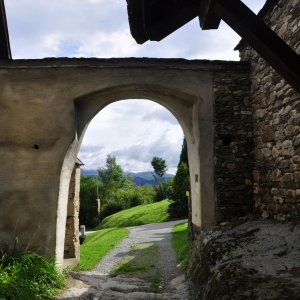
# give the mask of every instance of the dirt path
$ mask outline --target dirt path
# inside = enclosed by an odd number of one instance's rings
[[[55,299],[87,299],[91,300],[122,299],[179,299],[183,300],[188,299],[187,289],[185,279],[180,272],[175,259],[175,255],[171,245],[171,233],[173,225],[184,222],[183,220],[179,221],[152,224],[135,227],[130,228],[130,236],[126,238],[112,251],[90,272],[73,272],[68,283],[69,288]],[[123,258],[128,255],[132,246],[148,242],[157,243],[159,251],[159,262],[161,277],[160,289],[158,293],[145,292],[149,287],[149,283],[140,279],[121,275],[111,278],[108,275],[112,268]]]

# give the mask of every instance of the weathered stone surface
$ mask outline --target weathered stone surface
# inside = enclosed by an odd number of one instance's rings
[[[259,180],[254,179],[254,200],[255,206],[263,217],[274,218],[282,220],[289,215],[289,211],[293,211],[293,214],[300,215],[300,208],[295,198],[291,197],[283,192],[288,187],[295,192],[300,186],[300,181],[298,181],[298,176],[295,172],[299,172],[299,166],[292,160],[300,155],[300,139],[299,135],[300,113],[300,95],[273,69],[250,47],[246,45],[240,50],[241,60],[251,62],[251,96],[253,112],[253,130],[255,142],[254,148],[255,158],[255,168],[259,172],[260,176]],[[300,12],[300,0],[289,1],[279,0],[267,3],[269,7],[262,16],[266,24],[270,27],[289,45],[300,55],[300,24],[299,20]],[[279,189],[283,202],[279,207],[275,205],[275,202],[268,202],[273,189]],[[274,174],[275,168],[279,168],[283,174],[289,173],[289,175],[283,175],[282,181],[277,170]],[[267,176],[268,172],[272,175]]]
[[[77,163],[73,170],[71,177],[69,189],[69,193],[67,213],[66,228],[65,236],[64,255],[65,259],[73,258],[74,265],[78,260],[79,262],[80,254],[79,229],[79,201],[80,179],[80,167]]]
[[[253,181],[252,177],[253,163],[253,140],[252,113],[251,102],[249,98],[249,93],[250,87],[249,83],[248,72],[242,71],[234,73],[224,72],[216,73],[214,77],[215,103],[214,109],[215,123],[215,147],[214,151],[215,161],[215,174],[216,212],[217,221],[221,221],[229,218],[235,216],[243,215],[252,208],[253,200]],[[257,112],[258,118],[263,118],[266,111],[262,110]],[[267,140],[271,138],[272,133],[268,132]],[[271,152],[267,150],[266,155],[271,155]],[[258,145],[262,141],[256,141]]]
[[[250,221],[232,228],[229,224],[227,227],[216,227],[210,231],[203,231],[197,235],[193,245],[193,250],[189,265],[188,273],[192,286],[199,292],[195,298],[205,300],[212,299],[216,300],[227,299],[233,300],[248,299],[268,299],[272,300],[283,299],[298,299],[300,294],[300,253],[299,249],[300,239],[300,223],[278,223],[274,221]],[[278,215],[278,219],[284,218],[284,214]]]

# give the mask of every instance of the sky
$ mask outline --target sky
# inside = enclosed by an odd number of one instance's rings
[[[53,57],[97,57],[101,58],[118,57],[153,57],[221,60],[239,60],[238,52],[232,50],[241,39],[232,29],[222,22],[218,30],[202,31],[199,26],[199,21],[195,19],[177,31],[160,42],[147,42],[142,45],[138,45],[130,34],[125,0],[5,0],[12,53],[13,59],[23,59]],[[168,165],[168,173],[175,173],[179,158],[183,137],[182,129],[172,114],[163,107],[151,101],[140,99],[122,100],[106,107],[92,120],[85,134],[78,157],[84,162],[86,169],[96,169],[104,165],[107,154],[112,154],[116,156],[118,162],[125,171],[136,172],[151,170],[151,160],[154,155],[164,158]],[[245,0],[244,3],[256,13],[261,9],[266,0]]]

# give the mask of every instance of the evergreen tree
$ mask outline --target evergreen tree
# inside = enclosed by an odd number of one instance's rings
[[[188,162],[187,145],[185,137],[183,141],[182,150],[180,156],[180,160],[178,166],[177,171],[173,179],[173,183],[174,201],[169,208],[169,212],[172,217],[188,217],[188,198],[185,193],[190,190],[190,180]]]

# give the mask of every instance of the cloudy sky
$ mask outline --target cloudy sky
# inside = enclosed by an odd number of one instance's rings
[[[5,0],[13,58],[75,57],[97,57],[101,58],[114,57],[171,57],[191,59],[207,59],[238,60],[238,53],[232,50],[241,38],[223,22],[218,30],[206,31],[200,31],[198,19],[191,22],[159,43],[155,42],[148,42],[143,45],[136,44],[130,34],[129,30],[125,0]],[[167,161],[170,173],[174,173],[178,162],[183,136],[181,128],[174,116],[161,106],[151,101],[130,99],[111,104],[101,111],[90,124],[83,141],[79,156],[84,161],[86,169],[95,169],[103,165],[107,154],[114,154],[124,170],[134,172],[151,170],[150,160],[154,156],[163,157]],[[265,0],[247,0],[242,1],[256,13],[263,5]]]

